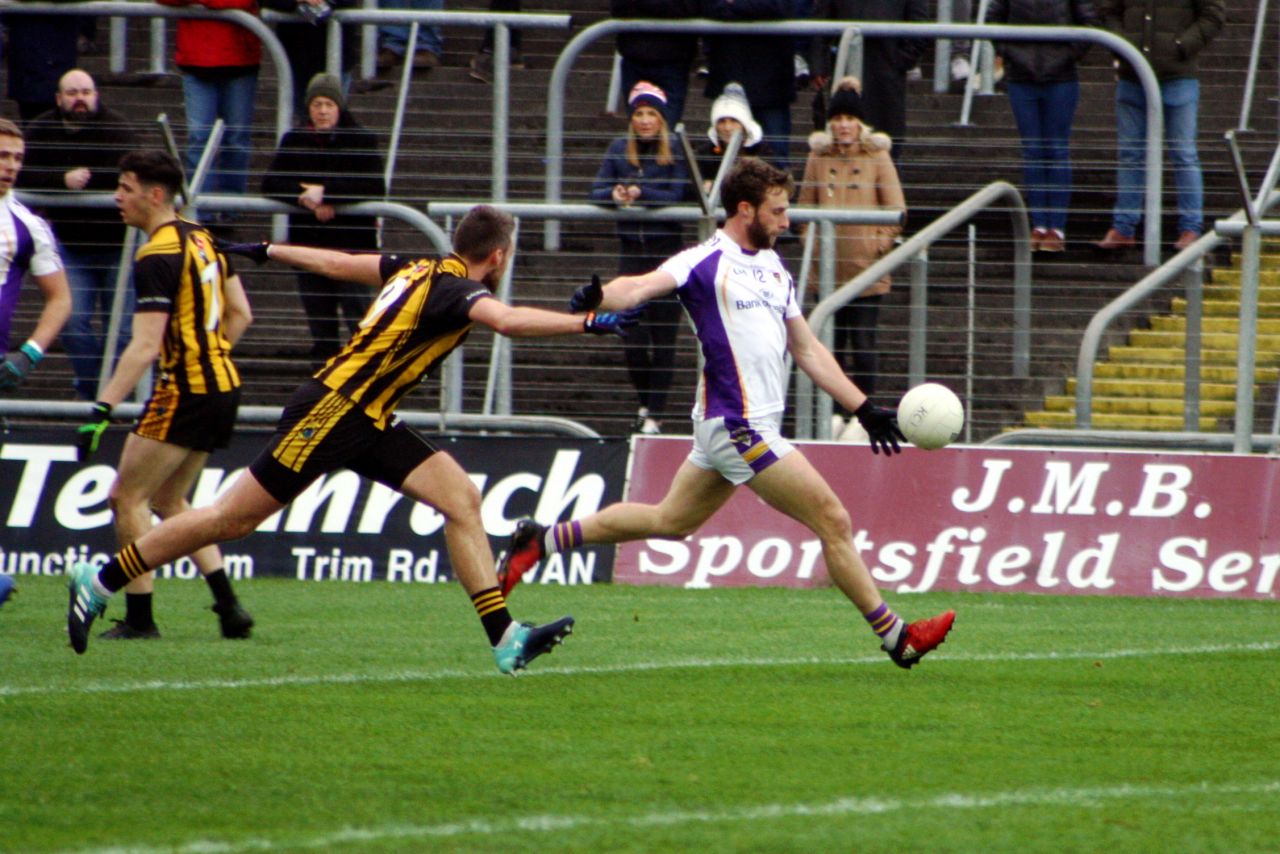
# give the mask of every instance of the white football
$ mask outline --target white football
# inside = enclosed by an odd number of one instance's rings
[[[949,389],[941,384],[929,382],[912,387],[901,399],[898,408],[898,423],[902,432],[911,443],[920,449],[935,449],[944,447],[958,438],[963,427],[965,418],[964,408],[958,397]]]

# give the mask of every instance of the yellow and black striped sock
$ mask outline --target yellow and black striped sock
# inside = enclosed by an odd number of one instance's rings
[[[130,581],[144,574],[150,570],[141,557],[135,544],[131,543],[115,555],[103,568],[99,573],[98,577],[103,586],[112,592],[118,591]]]
[[[505,599],[498,587],[492,587],[473,594],[471,598],[492,646],[496,646],[502,638],[508,627],[514,621],[506,606]]]

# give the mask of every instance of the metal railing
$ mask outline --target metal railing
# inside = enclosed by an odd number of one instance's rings
[[[810,313],[809,324],[824,341],[836,310],[854,299],[870,286],[906,263],[911,263],[908,384],[915,385],[925,381],[927,350],[927,250],[929,246],[982,211],[1003,200],[1010,201],[1009,212],[1012,221],[1014,257],[1012,355],[1013,376],[1027,378],[1030,372],[1031,285],[1030,219],[1020,192],[1011,184],[999,180],[983,188],[925,227],[818,303]],[[802,438],[827,438],[832,410],[832,399],[824,392],[817,395],[816,413],[813,381],[801,373],[797,380],[796,405],[796,435]]]
[[[1188,303],[1186,326],[1184,387],[1184,423],[1186,431],[1193,432],[1199,427],[1201,314],[1203,278],[1203,257],[1223,243],[1227,236],[1241,236],[1249,225],[1266,234],[1280,233],[1280,223],[1256,223],[1256,214],[1267,212],[1280,202],[1280,194],[1273,190],[1280,175],[1280,147],[1277,148],[1256,199],[1248,199],[1247,186],[1241,186],[1247,205],[1226,219],[1217,221],[1214,228],[1121,294],[1096,314],[1086,328],[1077,359],[1076,428],[1083,430],[1091,429],[1094,370],[1105,331],[1122,314],[1178,276],[1183,277]],[[1258,269],[1258,249],[1256,245],[1244,253],[1246,267],[1241,278],[1240,325],[1238,332],[1236,443],[1241,451],[1248,446],[1248,437],[1252,429],[1252,391],[1256,358],[1256,337]],[[1237,168],[1243,185],[1242,168],[1232,139]]]
[[[1261,54],[1261,46],[1267,21],[1266,16],[1268,4],[1268,0],[1258,0],[1258,4],[1244,89],[1242,97],[1240,117],[1237,129],[1243,131],[1249,130],[1250,115],[1255,91],[1257,75]]]
[[[1131,63],[1146,96],[1147,132],[1145,152],[1146,184],[1144,212],[1144,262],[1155,267],[1160,261],[1161,199],[1164,125],[1159,83],[1150,65],[1139,49],[1122,37],[1106,31],[1084,27],[859,22],[862,37],[959,38],[1023,41],[1086,41],[1100,44]],[[545,200],[548,205],[562,202],[565,104],[568,75],[580,54],[595,41],[625,31],[715,34],[840,36],[849,26],[848,21],[771,21],[766,23],[732,24],[704,19],[674,21],[651,19],[610,19],[590,25],[574,36],[558,56],[548,85]],[[549,250],[559,249],[559,222],[549,219],[544,226],[544,247]]]

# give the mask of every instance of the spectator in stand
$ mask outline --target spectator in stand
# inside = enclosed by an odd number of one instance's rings
[[[376,217],[336,214],[335,205],[384,198],[386,191],[383,162],[374,134],[363,128],[347,109],[339,78],[323,73],[312,78],[305,92],[309,123],[284,135],[263,180],[263,194],[299,205],[309,212],[289,215],[289,239],[292,243],[344,250],[376,251],[379,245]],[[331,279],[312,272],[298,272],[299,291],[313,340],[310,356],[317,366],[338,351],[345,338],[338,323],[341,314],[350,333],[354,334],[370,303],[369,289],[348,282]]]
[[[24,381],[51,345],[70,314],[71,297],[54,238],[46,222],[27,209],[11,192],[23,166],[25,145],[22,131],[11,121],[0,118],[0,356],[0,392],[10,391]],[[34,329],[26,341],[14,350],[9,350],[12,321],[19,301],[24,277],[29,273],[41,292],[44,304]]]
[[[642,80],[629,93],[628,103],[631,113],[627,135],[611,142],[591,190],[591,201],[627,208],[634,206],[665,206],[684,200],[689,174],[683,160],[673,152],[670,134],[664,112],[667,104],[665,93],[657,86]],[[625,340],[625,354],[629,376],[640,400],[635,429],[645,434],[658,434],[674,374],[675,344],[682,318],[679,302],[670,296],[650,301],[645,307],[644,322],[631,330]],[[681,225],[676,222],[646,221],[618,221],[619,275],[633,275],[652,270],[683,245]]]
[[[262,47],[259,39],[246,29],[234,23],[208,19],[179,19],[176,26],[174,61],[181,71],[187,124],[187,142],[182,164],[188,177],[193,174],[217,119],[222,119],[225,127],[218,155],[201,192],[244,194],[247,188],[254,106]],[[159,0],[162,4],[174,6],[200,5],[212,10],[238,10],[258,15],[258,0]],[[234,221],[236,216],[223,214],[207,219],[224,226]]]
[[[1072,190],[1072,172],[1069,147],[1071,129],[1080,93],[1077,64],[1089,50],[1090,42],[1010,42],[997,43],[996,49],[1004,61],[1009,102],[1021,136],[1025,187],[1032,223],[1031,250],[1053,253],[1065,251],[1066,225]],[[1098,18],[1092,0],[992,0],[986,20],[992,24],[1072,26],[1097,26]]]
[[[890,154],[892,139],[865,123],[858,81],[849,76],[840,81],[828,104],[828,130],[810,136],[810,150],[797,203],[816,207],[906,210],[902,187]],[[890,290],[890,277],[885,275],[836,312],[833,351],[845,372],[867,395],[875,392],[878,370],[877,333],[879,310],[883,295]],[[836,226],[836,287],[848,283],[891,249],[901,227],[845,224]],[[845,425],[833,421],[833,436],[839,436]]]
[[[906,106],[907,72],[918,65],[928,45],[927,40],[902,38],[869,38],[864,43],[862,79],[862,103],[867,123],[893,139],[896,156],[900,158],[906,135]],[[927,0],[816,0],[814,18],[857,21],[925,22],[930,21]],[[815,49],[811,58],[812,84],[820,94],[826,90],[831,79],[836,39],[814,38]]]
[[[670,126],[674,127],[681,121],[688,89],[689,72],[698,48],[697,34],[661,33],[635,31],[619,33],[616,37],[616,48],[621,57],[620,75],[622,91],[629,92],[641,80],[655,84],[665,92],[667,99],[666,117]],[[698,0],[610,0],[610,14],[616,18],[647,18],[669,20],[696,18],[700,13]]]
[[[405,24],[379,26],[378,30],[379,50],[377,58],[378,71],[386,71],[402,62],[407,53],[410,25]],[[435,25],[419,24],[416,47],[412,64],[415,70],[428,71],[438,66],[443,52],[443,40],[440,28]],[[379,8],[385,10],[431,11],[443,11],[445,0],[379,0]]]
[[[26,132],[31,151],[26,161],[24,185],[30,189],[74,194],[114,192],[118,176],[117,164],[122,155],[138,146],[139,136],[122,115],[102,105],[93,77],[81,69],[71,69],[58,81],[57,107],[33,120]],[[125,228],[115,207],[101,208],[51,207],[45,214],[58,240],[72,298],[71,316],[61,338],[73,366],[75,395],[82,400],[95,401],[101,372],[107,324],[115,292]],[[134,293],[130,282],[123,305],[117,357],[129,342],[129,323],[133,313]]]
[[[716,176],[720,170],[730,141],[735,131],[741,131],[743,136],[737,156],[753,156],[769,162],[772,158],[772,150],[763,139],[762,129],[753,117],[744,91],[740,84],[731,81],[724,89],[722,93],[712,104],[707,139],[699,143],[697,151],[697,163],[703,182],[703,192],[709,192]]]
[[[788,36],[729,35],[707,37],[704,41],[707,53],[709,74],[704,95],[709,98],[717,98],[729,82],[738,81],[743,86],[754,116],[763,128],[764,136],[774,151],[776,165],[784,169],[789,168],[789,150],[791,127],[791,105],[796,96],[794,52],[794,37]],[[784,20],[792,18],[795,12],[794,0],[700,0],[703,17],[737,23]]]
[[[1179,236],[1173,247],[1180,251],[1198,240],[1203,228],[1203,182],[1196,144],[1199,93],[1198,56],[1225,24],[1225,0],[1101,0],[1098,9],[1106,28],[1135,44],[1152,65],[1159,82],[1164,118],[1165,146],[1174,169],[1177,198]],[[1117,194],[1111,227],[1096,247],[1110,251],[1136,247],[1136,230],[1141,218],[1145,182],[1146,96],[1130,65],[1120,61],[1115,99],[1118,149]]]
[[[264,6],[280,12],[297,12],[305,17],[307,21],[278,23],[274,30],[288,57],[293,79],[293,105],[295,122],[302,123],[307,120],[306,87],[315,74],[327,72],[327,26],[325,22],[334,10],[359,9],[362,5],[356,0],[262,0]],[[360,29],[359,25],[347,24],[342,26],[342,45],[341,68],[345,92],[358,56]]]
[[[8,76],[8,96],[16,102],[21,120],[27,122],[56,106],[56,93],[59,79],[77,64],[78,41],[83,19],[76,16],[54,15],[13,14],[3,17],[7,34],[6,53]]]
[[[493,83],[493,65],[494,37],[493,30],[486,30],[481,49],[470,61],[470,76],[478,81]],[[522,51],[522,39],[520,30],[510,29],[509,54],[509,69],[524,69],[526,66]],[[489,11],[494,13],[505,12],[519,13],[521,9],[521,0],[490,0]]]

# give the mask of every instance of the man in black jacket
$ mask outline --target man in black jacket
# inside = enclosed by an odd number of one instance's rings
[[[120,114],[102,105],[92,76],[80,69],[71,69],[61,77],[55,97],[57,106],[33,120],[25,133],[29,144],[23,179],[25,188],[44,191],[64,191],[72,194],[115,191],[119,159],[125,152],[139,147],[139,132]],[[72,364],[76,396],[82,400],[95,401],[101,367],[107,322],[116,285],[125,226],[114,206],[103,208],[51,207],[44,212],[59,242],[72,297],[72,312],[61,338]],[[115,353],[119,354],[129,341],[129,323],[133,310],[133,290],[130,284],[123,307],[121,334]]]
[[[659,33],[647,31],[626,31],[616,35],[616,49],[621,58],[621,92],[630,93],[637,82],[648,81],[662,89],[668,99],[664,114],[669,126],[674,128],[681,120],[687,94],[689,71],[697,53],[698,39],[697,34]],[[646,18],[666,20],[677,20],[699,17],[699,0],[610,0],[610,14],[616,18]]]

